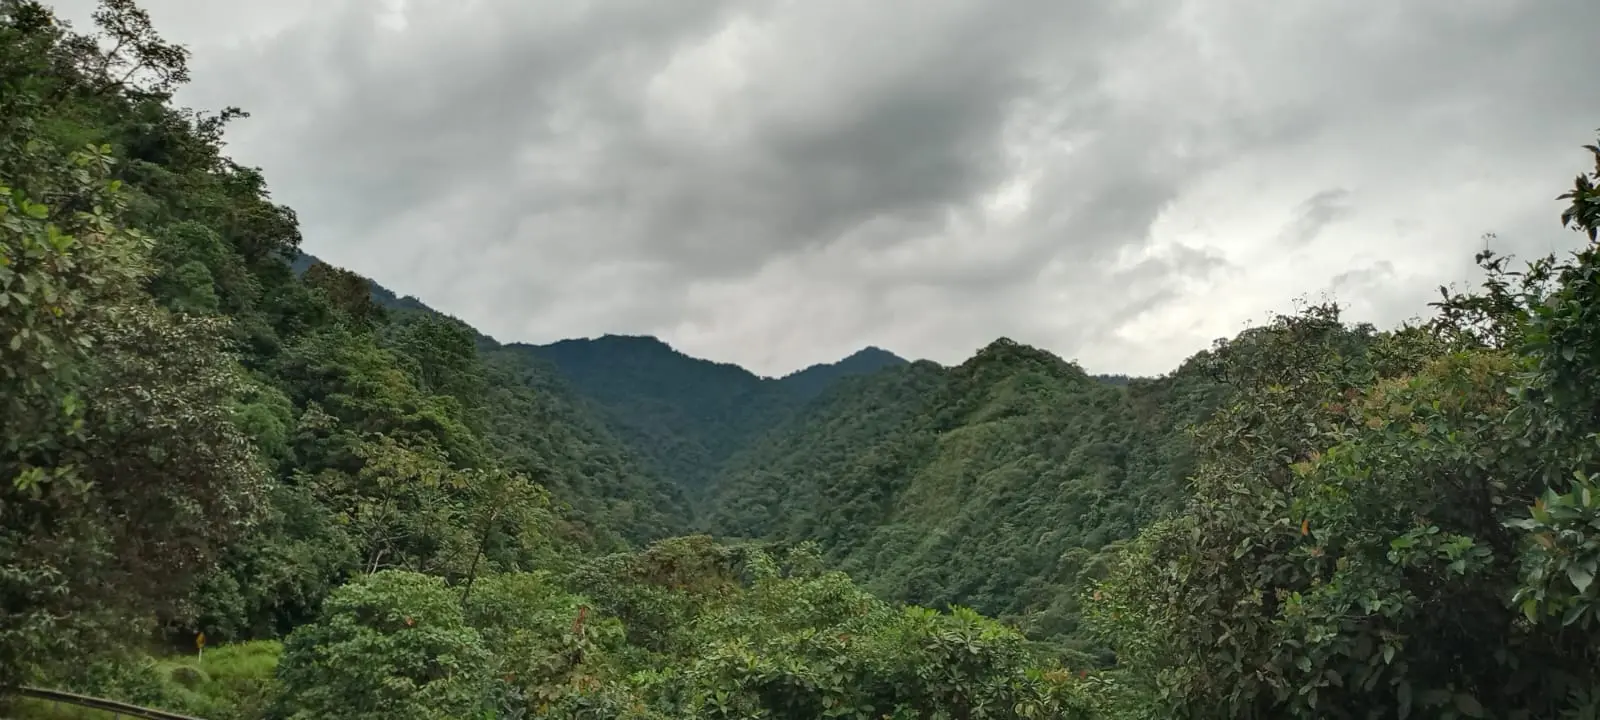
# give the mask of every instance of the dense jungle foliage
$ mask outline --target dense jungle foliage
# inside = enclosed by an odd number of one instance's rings
[[[1002,339],[953,369],[873,351],[777,380],[685,357],[649,338],[605,338],[546,346],[501,345],[460,322],[302,254],[294,212],[272,201],[261,173],[223,155],[222,133],[239,109],[209,114],[173,106],[170,93],[187,79],[185,51],[162,40],[133,0],[102,0],[93,33],[70,29],[34,0],[0,0],[0,609],[0,711],[16,717],[72,717],[10,696],[18,685],[65,688],[213,718],[1600,718],[1600,412],[1600,159],[1563,194],[1560,222],[1587,235],[1584,251],[1515,269],[1506,258],[1481,255],[1487,281],[1473,293],[1444,292],[1429,323],[1388,330],[1343,321],[1336,306],[1314,306],[1220,342],[1161,379],[1096,378],[1047,353]]]
[[[848,572],[881,597],[939,607],[967,606],[1017,622],[1032,637],[1063,645],[1077,662],[1108,662],[1111,656],[1078,628],[1080,591],[1104,563],[1103,551],[1180,505],[1184,479],[1194,466],[1184,429],[1205,416],[1224,393],[1194,360],[1168,377],[1114,386],[1044,352],[1001,339],[952,370],[925,363],[847,381],[722,468],[705,524],[719,534],[821,544],[829,563]]]
[[[738,366],[692,358],[651,337],[607,335],[596,339],[568,340],[541,346],[511,344],[507,350],[549,362],[589,401],[596,414],[614,434],[680,488],[697,498],[707,492],[718,471],[730,458],[800,410],[804,405],[839,380],[905,364],[905,360],[880,348],[867,348],[835,363],[814,365],[781,378],[762,378]]]

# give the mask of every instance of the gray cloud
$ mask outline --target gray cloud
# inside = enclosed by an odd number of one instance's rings
[[[1600,124],[1600,88],[1586,75],[1600,60],[1589,30],[1600,24],[1600,5],[1588,0],[1364,0],[1343,3],[984,0],[603,0],[344,0],[146,0],[159,28],[195,49],[194,82],[181,98],[198,106],[241,105],[255,113],[229,135],[236,156],[265,169],[277,196],[301,212],[309,249],[511,340],[541,341],[607,332],[653,332],[688,351],[776,374],[873,344],[953,363],[1000,334],[1050,348],[1100,371],[1154,372],[1306,292],[1326,291],[1351,301],[1353,314],[1387,324],[1420,313],[1438,283],[1467,279],[1480,233],[1497,230],[1507,249],[1524,255],[1575,242],[1556,227],[1554,196],[1583,159],[1575,150]],[[68,15],[85,16],[88,0],[64,0]]]
[[[1416,272],[1404,272],[1387,260],[1379,260],[1365,266],[1353,268],[1335,275],[1323,290],[1325,296],[1339,301],[1357,316],[1391,318],[1395,320],[1415,320],[1427,314],[1427,304],[1438,299],[1437,284],[1430,284],[1426,275]]]
[[[1335,188],[1317,192],[1301,203],[1295,210],[1295,217],[1280,235],[1280,240],[1286,247],[1296,248],[1312,241],[1329,225],[1347,218],[1354,214],[1354,209],[1348,202],[1350,192],[1342,188]]]

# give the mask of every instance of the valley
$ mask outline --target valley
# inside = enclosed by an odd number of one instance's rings
[[[876,347],[778,378],[762,378],[738,366],[686,356],[655,337],[610,335],[543,345],[481,343],[487,356],[543,379],[544,393],[586,414],[562,423],[603,428],[639,474],[659,482],[658,496],[669,496],[652,536],[624,530],[635,542],[691,530],[734,542],[751,540],[788,546],[815,541],[827,565],[844,571],[881,598],[935,608],[969,607],[1015,624],[1036,641],[1056,645],[1080,662],[1107,662],[1106,651],[1078,634],[1078,599],[1103,568],[1106,550],[1133,537],[1140,527],[1179,508],[1195,460],[1185,433],[1206,419],[1228,394],[1194,360],[1162,379],[1100,378],[1039,349],[1000,338],[955,368],[905,359]],[[423,306],[374,284],[373,300],[399,313]],[[574,489],[570,501],[582,504],[595,493]]]
[[[174,101],[189,58],[130,0],[106,0],[83,33],[34,0],[0,0],[0,542],[0,713],[23,720],[82,717],[38,698],[67,691],[215,720],[425,720],[434,718],[1124,720],[1171,718],[1585,718],[1600,714],[1600,145],[1590,145],[1551,218],[1586,241],[1577,252],[1514,263],[1487,250],[1477,257],[1482,282],[1469,290],[1443,289],[1425,319],[1384,329],[1352,319],[1336,302],[1312,304],[1215,342],[1161,377],[1096,376],[1038,347],[999,337],[951,367],[874,347],[776,379],[685,354],[654,337],[610,335],[538,345],[498,337],[307,253],[298,214],[271,196],[265,176],[224,153],[223,132],[241,111],[197,112]]]

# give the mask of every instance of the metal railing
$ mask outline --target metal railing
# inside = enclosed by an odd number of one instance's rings
[[[202,720],[191,716],[183,715],[101,698],[86,696],[59,690],[23,686],[15,690],[15,695],[59,704],[98,710],[112,713],[114,718],[133,718],[145,720]]]

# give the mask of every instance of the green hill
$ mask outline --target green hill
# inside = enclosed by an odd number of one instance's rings
[[[654,337],[607,335],[599,338],[566,340],[547,345],[508,344],[507,353],[552,364],[594,407],[614,434],[693,497],[703,493],[724,462],[765,432],[787,420],[798,408],[841,378],[902,364],[906,361],[885,351],[871,347],[836,363],[814,366],[780,379],[760,377],[738,366],[689,357]]]
[[[350,274],[351,281],[368,285],[370,301],[384,310],[385,337],[411,351],[410,367],[428,389],[455,394],[456,399],[474,405],[479,428],[503,462],[543,484],[564,507],[560,520],[565,536],[586,546],[617,548],[626,543],[638,544],[679,533],[690,525],[691,509],[682,491],[614,435],[589,401],[582,397],[552,364],[519,351],[521,346],[504,346],[461,321],[434,310],[413,296],[401,296],[373,281]],[[323,261],[301,252],[289,265],[301,278]],[[431,353],[440,343],[457,343],[454,358]]]
[[[933,606],[963,605],[1020,620],[1038,637],[1061,638],[1075,632],[1074,608],[1080,573],[1089,570],[1098,551],[1181,504],[1183,479],[1193,467],[1183,429],[1206,416],[1223,395],[1217,386],[1188,367],[1166,378],[1110,386],[1046,352],[1000,339],[954,369],[919,363],[844,382],[732,460],[718,479],[707,523],[717,533],[787,541],[818,540],[829,558],[882,596]]]
[[[790,543],[816,541],[830,564],[847,571],[882,597],[939,607],[962,605],[1016,620],[1038,638],[1076,642],[1076,599],[1084,579],[1094,576],[1100,551],[1182,504],[1184,479],[1194,467],[1186,431],[1206,417],[1226,393],[1192,364],[1159,380],[1093,376],[1046,352],[1002,338],[953,369],[929,362],[909,363],[876,347],[778,379],[763,378],[734,365],[690,357],[651,337],[607,336],[540,346],[508,345],[505,352],[553,365],[633,451],[700,498],[697,526],[716,535]]]

